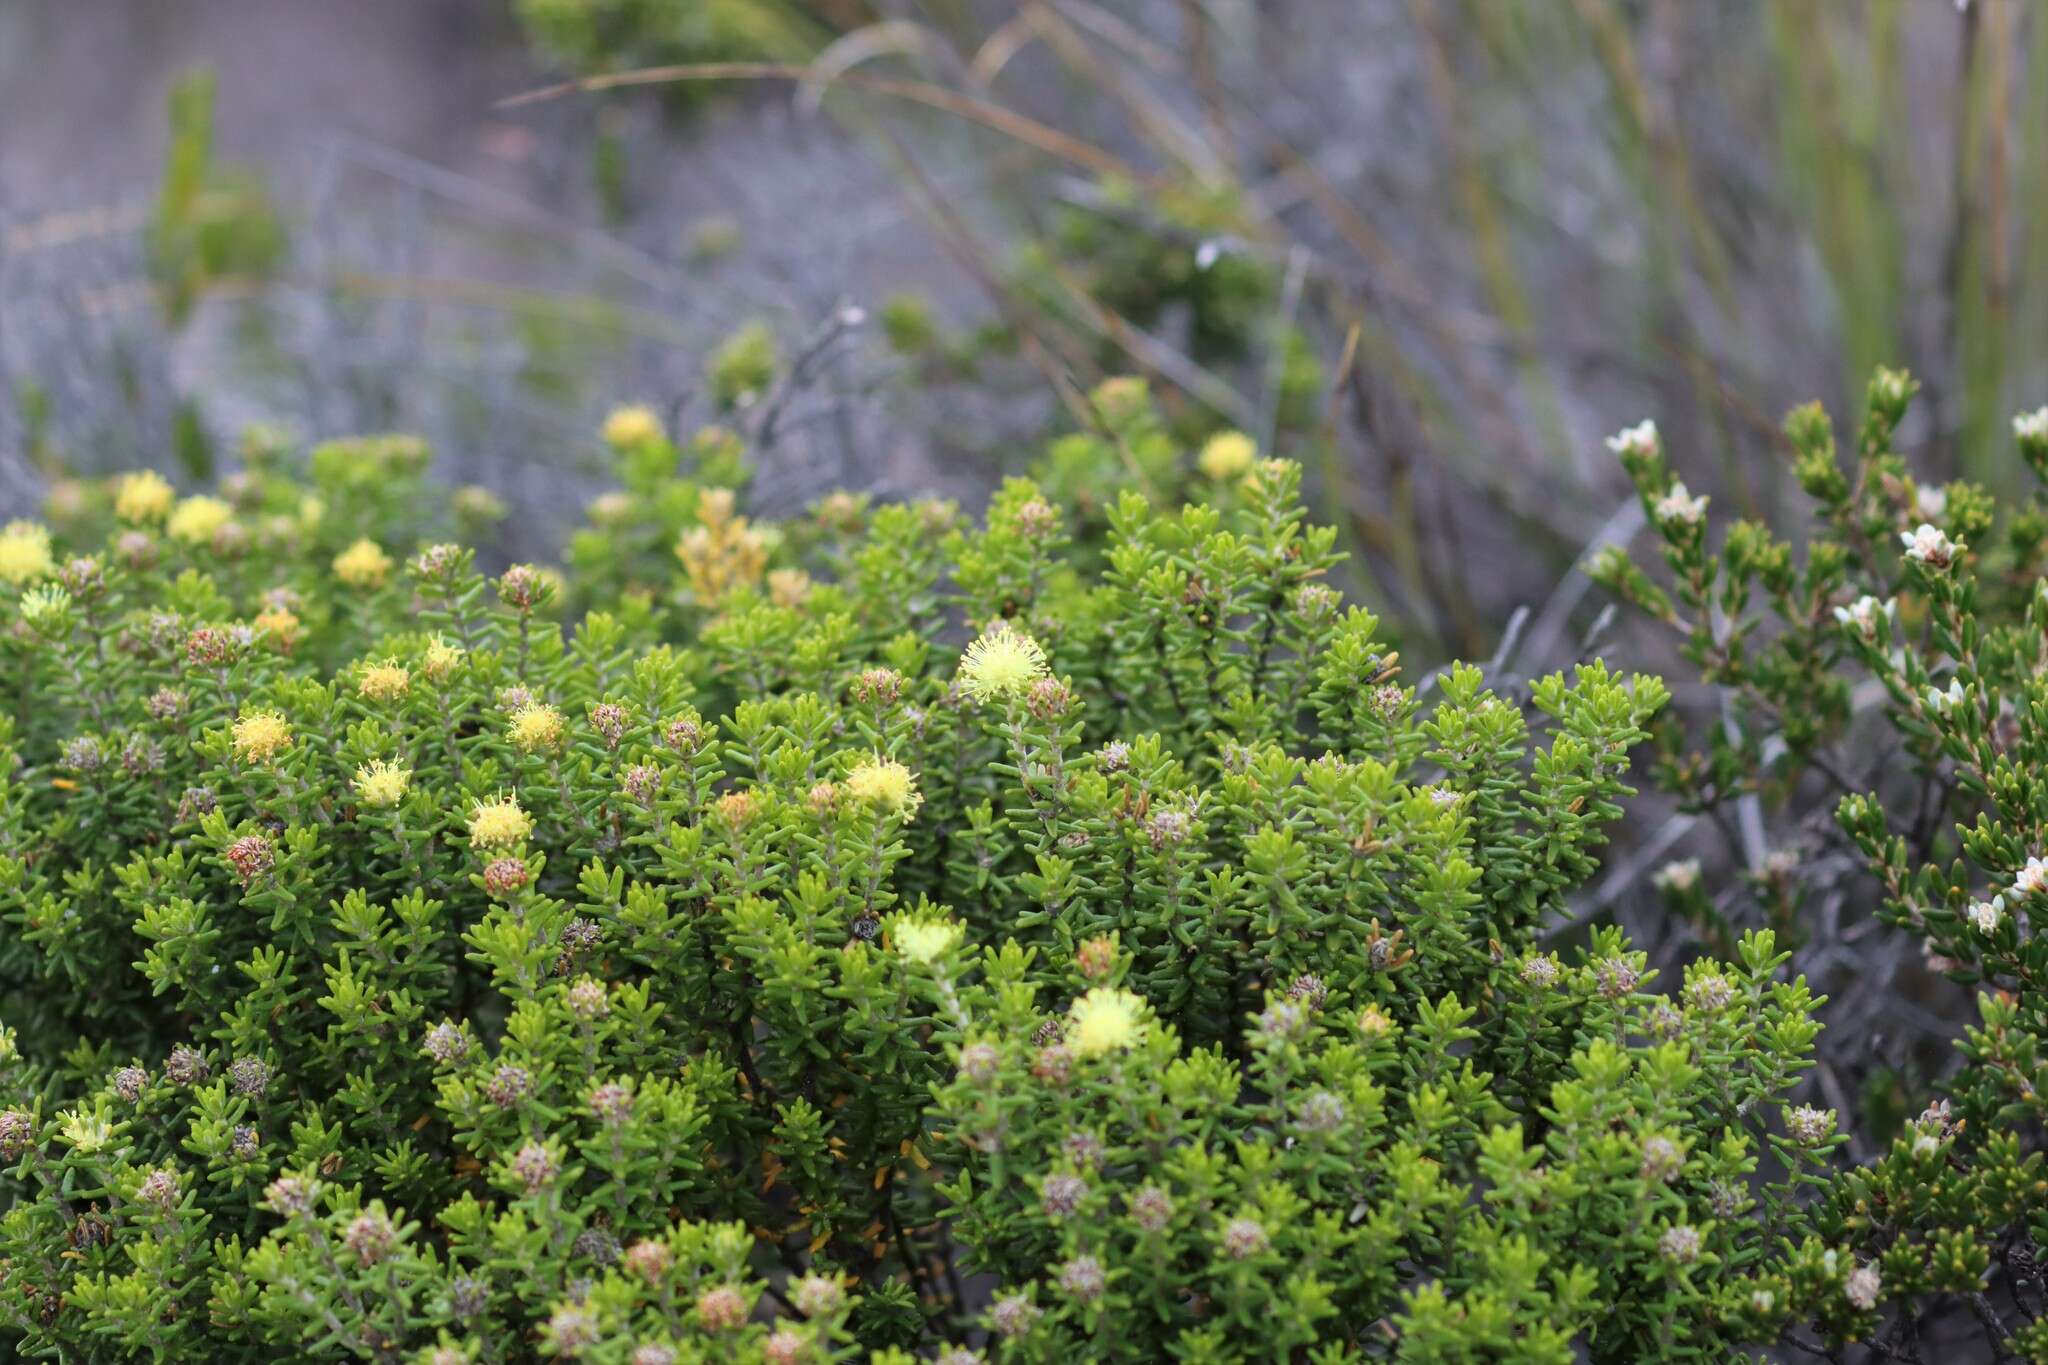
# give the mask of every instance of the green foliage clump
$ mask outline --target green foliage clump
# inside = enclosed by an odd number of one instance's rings
[[[286,248],[282,224],[264,189],[250,172],[218,164],[214,154],[214,77],[204,72],[181,79],[168,97],[170,139],[163,176],[145,238],[150,277],[159,290],[166,313],[173,325],[183,323],[201,293],[210,287],[232,281],[247,283],[275,270]]]
[[[1982,1263],[1960,1235],[1914,1267],[1871,1227],[1871,1201],[1945,1158],[1955,1128],[1845,1175],[1835,1114],[1802,1102],[1820,1006],[1770,930],[1752,931],[1660,992],[1646,955],[1608,928],[1561,956],[1542,937],[1595,872],[1666,689],[1591,662],[1512,691],[1461,665],[1409,684],[1376,619],[1333,588],[1334,533],[1306,524],[1299,469],[1233,441],[1195,457],[1148,423],[1141,385],[1096,395],[1103,427],[1162,476],[1193,463],[1212,497],[1176,508],[1125,486],[1089,514],[1029,479],[1005,483],[978,521],[941,502],[884,505],[833,494],[788,526],[752,525],[713,477],[744,473],[736,445],[706,436],[691,472],[654,413],[626,409],[606,424],[630,504],[573,547],[567,576],[521,564],[489,576],[443,532],[480,499],[434,495],[419,442],[383,436],[296,453],[267,436],[219,493],[182,498],[152,474],[89,489],[63,531],[20,522],[1,532],[0,975],[10,1027],[0,1048],[0,1318],[26,1355],[466,1361],[1273,1359],[1716,1359],[1792,1332],[1864,1336],[1882,1296],[1959,1283]],[[2025,1158],[1985,1123],[1986,1150],[1929,1198],[2036,1208]],[[2011,1013],[1986,1018],[1986,1066],[2031,1067]]]
[[[765,396],[776,375],[779,360],[775,334],[764,322],[752,322],[743,327],[720,344],[713,352],[707,364],[707,374],[714,399],[723,410],[745,406]]]

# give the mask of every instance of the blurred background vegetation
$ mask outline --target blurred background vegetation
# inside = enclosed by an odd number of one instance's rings
[[[1342,526],[1357,588],[1387,610],[1423,657],[1487,656],[1518,607],[1530,658],[1569,654],[1588,614],[1572,565],[1593,545],[1634,534],[1637,513],[1600,437],[1654,414],[1690,487],[1768,520],[1790,487],[1777,414],[1808,397],[1842,405],[1876,363],[1905,364],[1926,384],[1908,444],[1923,478],[2017,479],[2006,417],[2048,397],[2046,11],[2023,0],[707,0],[371,0],[319,8],[237,0],[0,0],[0,497],[25,508],[67,475],[143,463],[202,478],[256,421],[311,439],[384,428],[425,434],[449,478],[488,484],[512,505],[504,552],[550,556],[612,472],[597,426],[615,403],[649,403],[675,432],[721,423],[741,439],[763,510],[791,509],[832,487],[977,496],[1003,474],[1028,470],[1097,507],[1126,483],[1166,496],[1203,478],[1195,455],[1222,429],[1306,462],[1320,514]],[[1142,376],[1158,410],[1139,440],[1096,391],[1114,375]]]

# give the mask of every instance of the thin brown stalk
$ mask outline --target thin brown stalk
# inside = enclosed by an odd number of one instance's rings
[[[848,72],[837,80],[839,85],[914,102],[973,121],[1054,156],[1101,173],[1124,177],[1145,186],[1157,186],[1158,180],[1102,148],[999,105],[931,83]],[[581,93],[697,81],[804,81],[811,71],[810,66],[767,62],[690,63],[639,69],[576,79],[518,93],[495,102],[494,109],[520,108]]]

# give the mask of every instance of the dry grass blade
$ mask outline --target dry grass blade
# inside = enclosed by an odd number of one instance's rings
[[[1164,154],[1204,180],[1215,182],[1225,178],[1228,150],[1210,147],[1199,133],[1185,124],[1175,111],[1129,73],[1112,69],[1081,34],[1049,5],[1038,0],[1026,9],[1049,46],[1069,65],[1124,108],[1136,130]]]
[[[1104,174],[1122,176],[1147,187],[1158,185],[1157,177],[1141,171],[1102,148],[999,105],[928,82],[869,76],[850,71],[837,82],[840,86],[896,97],[966,118],[1054,156]],[[495,101],[493,107],[503,111],[579,94],[693,81],[804,81],[812,69],[808,66],[765,62],[722,62],[653,67],[576,79],[530,90]]]
[[[856,67],[877,58],[893,55],[923,55],[942,61],[950,60],[953,53],[943,37],[921,23],[901,19],[878,22],[856,30],[834,41],[815,57],[799,83],[796,99],[798,109],[807,115],[817,113],[830,86],[840,81]]]
[[[1020,14],[1013,17],[989,34],[977,50],[968,67],[967,76],[969,82],[979,88],[988,88],[1016,55],[1037,39],[1037,31],[1027,14]]]

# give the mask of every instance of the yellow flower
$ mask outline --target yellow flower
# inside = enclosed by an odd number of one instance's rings
[[[856,766],[847,776],[844,783],[845,790],[862,802],[882,808],[906,818],[914,814],[922,802],[913,774],[901,763],[876,755]]]
[[[259,613],[253,620],[252,624],[275,639],[281,648],[288,650],[296,643],[301,627],[300,618],[290,610],[280,607],[274,607]]]
[[[457,489],[452,498],[452,505],[458,516],[469,522],[495,522],[503,519],[509,513],[506,504],[488,489],[475,485],[466,485]]]
[[[10,584],[19,584],[45,576],[54,569],[49,531],[39,523],[19,520],[7,524],[0,532],[0,579]]]
[[[463,650],[448,643],[436,634],[428,643],[421,658],[421,669],[430,681],[438,682],[444,679],[462,662]]]
[[[365,667],[358,681],[358,693],[371,701],[388,702],[405,694],[410,688],[410,671],[393,659]]]
[[[895,925],[891,934],[891,941],[896,950],[911,961],[929,965],[957,946],[963,936],[961,925],[948,921],[905,921]]]
[[[243,715],[234,722],[232,728],[232,744],[237,755],[247,762],[262,763],[271,761],[292,744],[290,726],[278,711],[267,710]]]
[[[778,606],[790,608],[800,607],[809,596],[813,586],[811,577],[803,570],[783,568],[770,571],[766,578],[772,601]]]
[[[357,792],[366,805],[383,808],[395,806],[408,792],[412,770],[379,760],[358,768],[354,783]]]
[[[166,529],[171,537],[189,544],[201,544],[210,541],[218,530],[232,519],[232,509],[226,502],[210,496],[200,495],[181,500],[170,513]]]
[[[1094,988],[1076,1000],[1071,1007],[1066,1041],[1077,1055],[1090,1056],[1128,1049],[1144,1036],[1143,1001],[1131,991],[1108,988]]]
[[[475,848],[497,850],[508,849],[524,841],[532,833],[532,819],[519,807],[516,796],[499,796],[488,802],[477,801],[469,822],[471,844]]]
[[[78,1109],[62,1111],[58,1115],[62,1140],[75,1150],[84,1153],[98,1152],[113,1139],[113,1126],[102,1113]]]
[[[736,830],[747,824],[759,810],[759,799],[752,790],[736,790],[724,794],[714,804],[714,809],[730,827]]]
[[[603,423],[602,436],[606,443],[617,449],[627,449],[664,439],[665,434],[659,417],[648,407],[641,405],[629,405],[614,409]]]
[[[375,542],[364,538],[356,541],[334,559],[332,567],[335,574],[344,584],[359,588],[374,588],[382,585],[388,578],[393,562]]]
[[[1091,397],[1096,408],[1108,422],[1118,425],[1128,422],[1143,412],[1149,400],[1148,386],[1143,379],[1131,376],[1116,376],[1103,380],[1092,392]]]
[[[118,519],[129,524],[153,523],[162,519],[170,510],[175,499],[174,488],[160,475],[151,469],[127,474],[121,479],[116,493],[115,512]]]
[[[510,737],[516,746],[526,753],[555,748],[561,743],[564,730],[564,718],[558,710],[545,704],[531,703],[521,707],[512,714],[509,727]]]
[[[298,513],[300,524],[308,530],[316,528],[324,518],[325,508],[324,502],[316,496],[308,494],[302,497],[299,504]]]
[[[1256,457],[1256,446],[1250,437],[1239,431],[1227,430],[1216,434],[1209,439],[1198,456],[1198,466],[1208,478],[1220,482],[1238,477],[1248,470]]]
[[[969,695],[981,701],[1018,695],[1048,672],[1045,654],[1036,641],[1000,624],[971,643],[963,654],[959,669],[959,682]]]
[[[1378,1005],[1369,1004],[1361,1012],[1358,1019],[1358,1027],[1361,1034],[1369,1041],[1375,1041],[1386,1036],[1394,1027],[1393,1022]]]

